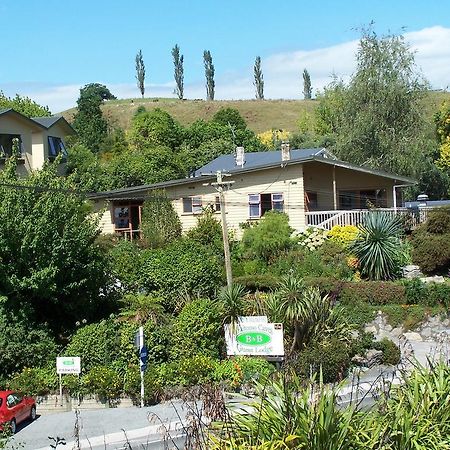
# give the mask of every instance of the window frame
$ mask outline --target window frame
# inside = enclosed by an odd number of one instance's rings
[[[183,214],[201,214],[203,210],[203,200],[201,195],[194,195],[196,196],[182,197]]]
[[[268,210],[262,211],[262,202],[261,193],[257,194],[253,193],[248,195],[249,215],[249,219],[258,219],[262,217]],[[271,193],[266,193],[266,195],[270,194],[271,198],[271,210],[273,211],[284,212],[284,193],[280,192],[275,192]],[[258,215],[252,214],[252,205],[253,207],[258,204]],[[282,207],[274,207],[279,204]],[[274,198],[279,195],[278,199]]]
[[[51,135],[47,136],[48,148],[48,157],[51,158],[55,158],[60,154],[62,154],[64,158],[65,157],[67,156],[67,151],[65,147],[65,145],[62,138],[61,137],[53,136],[49,136]]]

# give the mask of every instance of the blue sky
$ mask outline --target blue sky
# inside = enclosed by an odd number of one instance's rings
[[[376,31],[381,34],[388,32],[403,33],[417,52],[417,60],[425,75],[435,88],[446,88],[450,83],[450,74],[446,74],[450,61],[450,16],[442,1],[413,2],[400,0],[349,1],[249,0],[206,1],[194,0],[163,1],[143,0],[76,0],[0,0],[1,33],[0,50],[3,62],[0,66],[0,87],[7,95],[27,95],[49,106],[55,112],[74,105],[80,87],[89,82],[103,82],[119,97],[139,96],[135,84],[134,56],[142,48],[147,72],[147,96],[173,96],[173,68],[170,51],[174,44],[178,43],[185,58],[185,91],[188,98],[205,98],[202,55],[205,48],[211,51],[216,71],[216,98],[253,98],[252,67],[256,56],[261,55],[267,98],[301,98],[300,72],[306,67],[310,71],[314,89],[322,89],[333,72],[345,78],[354,71],[354,55],[360,28],[374,21]]]

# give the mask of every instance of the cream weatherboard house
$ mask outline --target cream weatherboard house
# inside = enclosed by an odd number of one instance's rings
[[[296,231],[302,231],[311,225],[329,229],[336,224],[358,223],[371,205],[395,214],[402,213],[403,209],[396,207],[399,188],[414,184],[414,180],[354,165],[338,160],[325,149],[312,149],[290,150],[287,144],[281,151],[245,153],[243,148],[238,148],[235,155],[222,155],[198,170],[188,178],[98,193],[91,195],[96,211],[102,211],[101,226],[103,233],[120,233],[131,239],[141,237],[141,214],[144,201],[152,198],[157,190],[164,190],[179,215],[184,232],[197,224],[196,217],[206,207],[212,208],[220,219],[220,204],[218,194],[213,184],[216,180],[218,171],[228,175],[226,181],[232,182],[225,193],[226,218],[228,227],[241,234],[240,224],[260,219],[267,210],[284,211],[289,217],[290,224]]]
[[[11,109],[0,109],[0,171],[3,167],[6,159],[14,152],[18,153],[19,161],[18,171],[20,175],[26,176],[30,171],[40,169],[46,160],[52,160],[61,153],[65,156],[64,138],[69,135],[75,134],[75,131],[63,117],[57,116],[33,118],[29,118]]]

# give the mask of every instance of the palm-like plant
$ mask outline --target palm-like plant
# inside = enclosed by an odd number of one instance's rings
[[[224,287],[219,293],[218,297],[223,313],[223,324],[230,324],[230,329],[233,334],[239,322],[239,317],[244,313],[244,298],[247,293],[244,287],[239,284],[233,284],[229,287]]]
[[[162,305],[162,299],[156,296],[140,294],[127,294],[123,300],[125,306],[119,315],[142,325],[148,321],[155,323],[157,323],[164,313],[164,308]]]
[[[399,264],[401,249],[401,239],[402,227],[401,222],[397,217],[393,217],[381,211],[374,211],[367,215],[364,221],[359,227],[359,232],[356,238],[349,246],[349,251],[357,257],[359,264],[361,275],[372,280],[386,280],[394,278],[399,268]]]

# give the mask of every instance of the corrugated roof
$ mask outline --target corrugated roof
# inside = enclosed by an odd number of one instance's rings
[[[235,155],[231,154],[225,155],[221,155],[209,163],[194,172],[194,176],[198,176],[205,174],[215,173],[219,170],[225,172],[232,172],[238,170],[255,168],[272,164],[280,164],[282,160],[281,155],[281,151],[269,151],[265,152],[245,152],[245,162],[243,166],[237,166],[236,163]],[[312,148],[308,149],[294,149],[290,151],[290,162],[299,161],[316,156],[321,156],[335,159],[333,155],[324,148]]]

